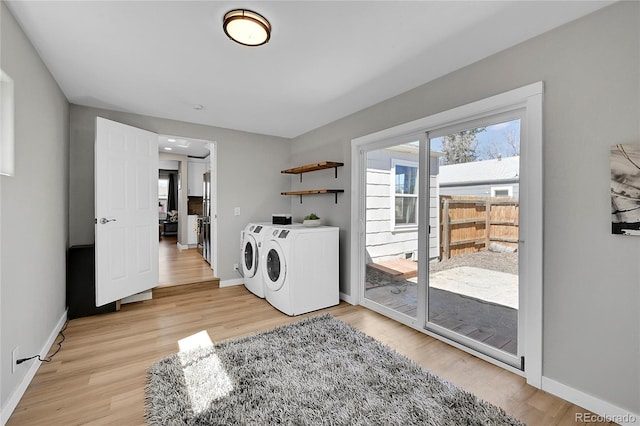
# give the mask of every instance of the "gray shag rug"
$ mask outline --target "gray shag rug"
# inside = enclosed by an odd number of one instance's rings
[[[152,365],[148,370],[148,381],[145,392],[147,423],[154,425],[262,425],[275,424],[308,425],[324,424],[337,425],[521,425],[519,421],[509,416],[502,410],[439,378],[412,361],[329,314],[324,314],[252,336],[220,343],[215,346],[172,355]]]

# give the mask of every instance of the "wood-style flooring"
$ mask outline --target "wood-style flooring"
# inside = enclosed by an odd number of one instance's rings
[[[159,245],[159,287],[170,286],[195,283],[209,281],[218,279],[214,277],[214,272],[196,248],[180,250],[178,249],[176,236],[162,236]]]
[[[123,305],[122,311],[71,320],[68,325],[62,349],[49,364],[42,365],[10,419],[7,425],[144,425],[144,389],[147,369],[153,362],[178,351],[177,341],[203,330],[216,342],[258,332],[289,323],[318,312],[292,318],[281,313],[240,286],[220,288],[214,284],[206,283],[156,289],[152,300]],[[574,425],[575,414],[586,411],[574,405],[527,385],[522,378],[367,309],[342,302],[339,306],[323,310],[350,324],[414,360],[429,370],[486,400],[501,407],[530,426],[541,425]]]

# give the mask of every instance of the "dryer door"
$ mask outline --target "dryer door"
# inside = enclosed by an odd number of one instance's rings
[[[259,256],[257,243],[253,235],[246,233],[243,242],[241,253],[242,263],[243,272],[244,276],[249,278],[254,277],[258,269],[258,256]]]
[[[265,282],[268,288],[273,291],[277,291],[281,289],[285,281],[286,275],[286,260],[281,247],[275,240],[268,240],[264,247],[264,261],[262,265]]]

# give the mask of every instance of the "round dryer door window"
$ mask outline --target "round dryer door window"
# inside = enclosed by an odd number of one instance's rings
[[[276,242],[270,242],[266,247],[267,250],[263,265],[264,270],[263,271],[266,278],[265,281],[268,288],[273,291],[278,291],[284,284],[286,273],[286,265],[282,250]]]
[[[258,265],[257,259],[258,253],[256,242],[253,236],[248,235],[244,242],[242,257],[243,265],[243,271],[245,276],[250,278],[256,275]]]

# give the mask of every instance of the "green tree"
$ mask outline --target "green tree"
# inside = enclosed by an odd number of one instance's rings
[[[485,131],[486,127],[481,127],[447,135],[443,137],[442,145],[444,156],[442,157],[444,164],[456,164],[477,161],[479,157],[477,152],[478,142],[476,136],[479,133]]]

